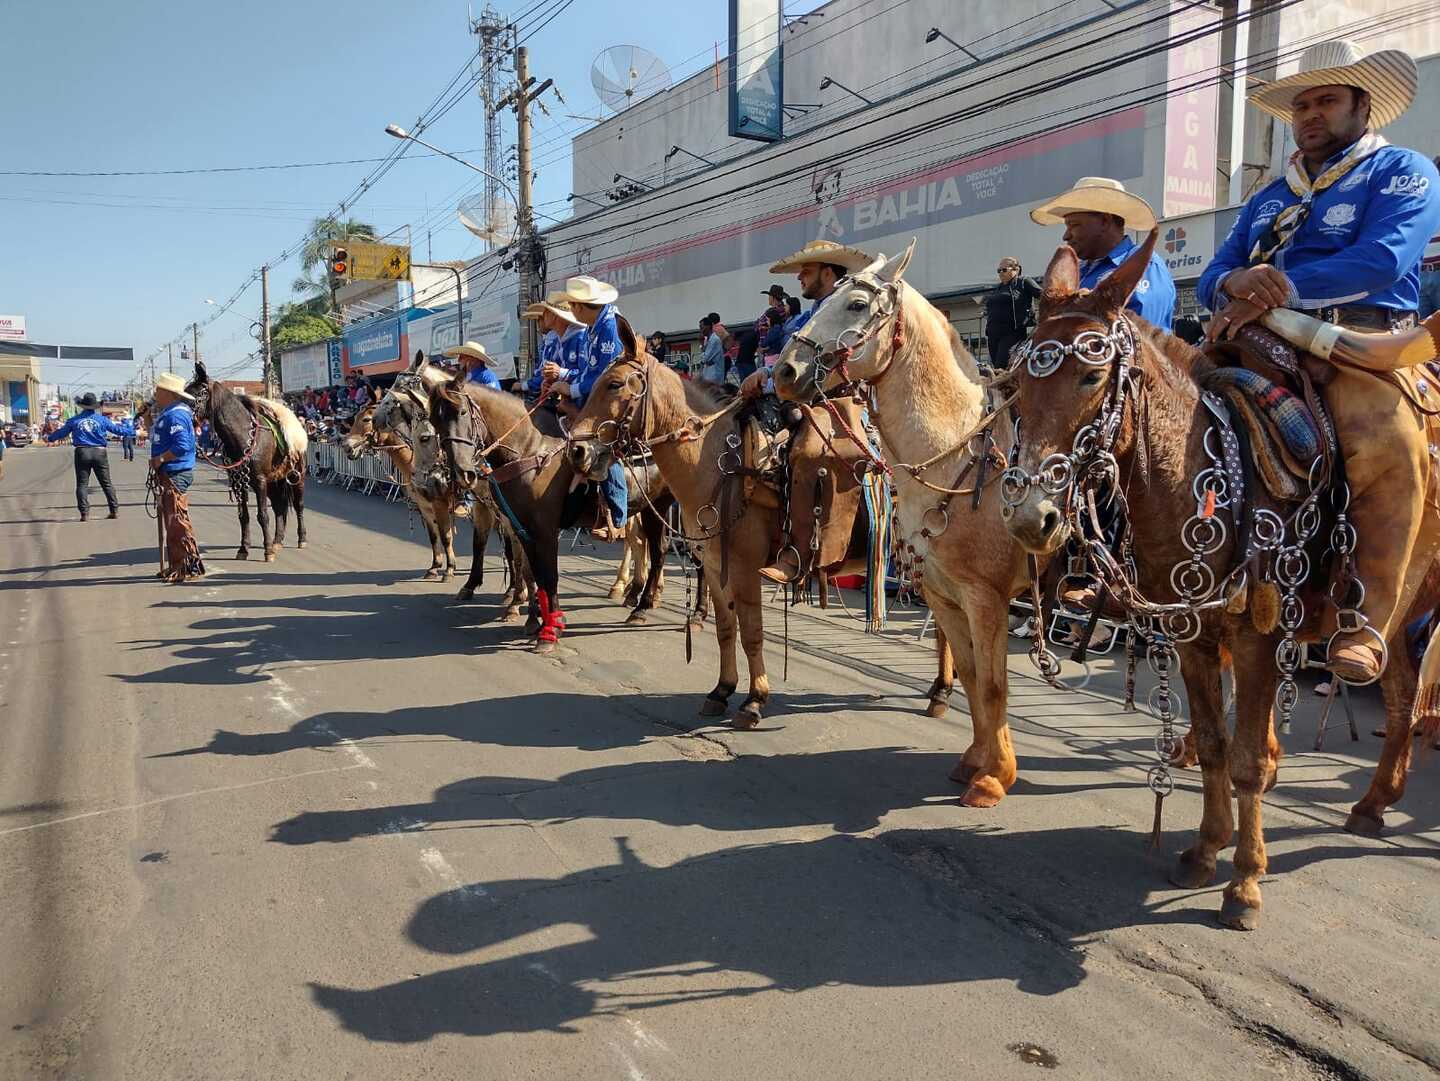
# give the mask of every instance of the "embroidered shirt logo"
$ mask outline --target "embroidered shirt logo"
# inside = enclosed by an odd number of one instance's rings
[[[1254,220],[1254,224],[1261,225],[1266,223],[1280,213],[1284,206],[1283,202],[1277,198],[1266,201],[1257,208]]]
[[[1147,278],[1143,278],[1136,284],[1136,293],[1147,293],[1151,287],[1151,283],[1147,276]]]
[[[1422,197],[1427,193],[1430,183],[1429,177],[1418,173],[1393,175],[1389,180],[1385,188],[1380,191],[1380,195],[1405,196],[1413,196]]]
[[[1326,210],[1323,217],[1323,221],[1326,226],[1333,228],[1341,228],[1355,221],[1357,216],[1357,209],[1354,203],[1337,203]]]
[[[1356,187],[1370,180],[1369,171],[1365,169],[1356,169],[1343,179],[1337,186],[1337,190],[1342,192],[1352,190]]]

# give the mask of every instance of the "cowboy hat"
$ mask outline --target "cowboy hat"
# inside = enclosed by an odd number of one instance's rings
[[[169,372],[157,374],[153,388],[157,390],[164,390],[174,394],[184,400],[193,403],[195,399],[186,390],[186,384],[181,376]]]
[[[93,392],[86,392],[83,396],[76,396],[75,403],[83,408],[95,408],[98,404],[98,400]]]
[[[1039,225],[1063,225],[1065,215],[1073,213],[1099,213],[1121,217],[1127,228],[1146,233],[1155,227],[1156,221],[1153,210],[1145,200],[1127,191],[1121,182],[1106,177],[1082,177],[1070,189],[1032,209],[1029,217]]]
[[[481,344],[473,340],[467,340],[461,345],[444,349],[443,355],[450,358],[465,357],[471,357],[489,363],[492,359]]]
[[[1381,50],[1367,56],[1356,43],[1342,38],[1311,45],[1300,55],[1297,72],[1273,82],[1254,81],[1258,86],[1248,94],[1247,100],[1261,110],[1288,123],[1292,120],[1292,104],[1296,95],[1305,88],[1330,85],[1355,86],[1369,93],[1371,98],[1370,128],[1377,129],[1395,121],[1413,102],[1417,93],[1418,69],[1413,58],[1402,50]]]
[[[873,260],[871,256],[857,248],[826,240],[816,240],[807,243],[803,248],[772,265],[769,269],[770,273],[798,272],[804,264],[827,264],[838,265],[848,271],[855,272],[865,269]]]
[[[567,278],[565,290],[558,296],[569,303],[577,303],[591,305],[603,305],[612,303],[618,299],[618,290],[614,286],[587,275]]]
[[[583,323],[573,315],[563,294],[552,293],[543,301],[537,301],[527,306],[521,316],[522,319],[539,320],[544,312],[549,312],[572,326],[583,327]]]

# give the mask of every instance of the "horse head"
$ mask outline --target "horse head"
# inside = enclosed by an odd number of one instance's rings
[[[1067,244],[1059,248],[1046,270],[1037,326],[1029,340],[1016,349],[1006,382],[1013,383],[1023,433],[1016,465],[1005,473],[1003,517],[1012,536],[1026,549],[1039,555],[1054,552],[1068,536],[1068,516],[1081,510],[1074,505],[1080,489],[1119,483],[1117,456],[1126,453],[1135,435],[1128,408],[1144,379],[1143,350],[1151,346],[1125,306],[1144,275],[1159,233],[1153,229],[1145,242],[1093,291],[1079,288],[1079,258]]]
[[[195,363],[194,371],[191,381],[186,385],[185,392],[193,398],[195,403],[193,411],[196,418],[203,420],[208,419],[211,411],[211,382],[204,364],[198,359]]]
[[[894,335],[887,334],[901,317],[902,278],[916,248],[914,239],[905,251],[888,260],[882,255],[862,271],[843,277],[802,328],[794,333],[774,366],[773,375],[777,395],[788,400],[809,401],[821,392],[850,381],[873,380],[885,372],[894,353]]]
[[[374,404],[369,404],[360,410],[352,419],[347,433],[341,441],[341,445],[347,457],[352,461],[358,460],[365,449],[377,445],[375,434],[374,415],[378,406]]]
[[[414,472],[416,487],[436,499],[451,485],[460,490],[472,489],[483,469],[480,453],[490,438],[478,407],[468,395],[466,374],[462,371],[450,379],[430,387],[428,414],[413,428],[415,457]]]
[[[569,432],[568,458],[574,471],[591,479],[603,478],[616,454],[623,454],[628,447],[636,447],[651,437],[653,411],[648,408],[651,380],[656,372],[653,360],[639,348],[632,333],[627,338],[628,324],[619,324],[625,352],[603,372],[595,383],[584,406]]]

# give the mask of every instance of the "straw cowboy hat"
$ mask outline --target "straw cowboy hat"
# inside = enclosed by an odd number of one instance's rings
[[[553,292],[543,301],[532,302],[522,313],[521,318],[529,320],[538,320],[546,310],[571,325],[584,327],[583,323],[574,316],[569,307],[569,302],[562,293]]]
[[[851,272],[863,270],[874,261],[873,257],[859,249],[826,240],[816,240],[808,243],[800,250],[773,264],[769,269],[769,273],[797,273],[804,264],[831,264],[840,266]]]
[[[1153,210],[1145,200],[1127,191],[1120,181],[1104,177],[1081,177],[1072,188],[1032,209],[1029,217],[1039,225],[1064,225],[1064,215],[1083,212],[1113,215],[1123,219],[1128,229],[1147,232],[1155,227],[1156,221]]]
[[[618,299],[618,290],[612,285],[602,282],[591,276],[582,275],[568,278],[564,291],[556,296],[572,304],[603,305],[612,303]]]
[[[1258,86],[1248,94],[1247,100],[1261,110],[1288,123],[1292,120],[1292,102],[1302,89],[1330,85],[1355,86],[1369,93],[1371,100],[1370,128],[1377,129],[1395,121],[1413,102],[1417,94],[1418,70],[1412,57],[1402,50],[1382,50],[1368,56],[1352,40],[1336,39],[1311,46],[1302,53],[1295,73],[1270,83],[1254,80]]]
[[[481,344],[473,340],[468,340],[459,346],[446,348],[443,352],[444,356],[452,358],[467,357],[475,358],[487,363],[492,363],[492,359]]]
[[[188,402],[194,402],[195,398],[186,391],[186,383],[181,376],[169,372],[157,374],[154,385],[156,390],[165,390]]]

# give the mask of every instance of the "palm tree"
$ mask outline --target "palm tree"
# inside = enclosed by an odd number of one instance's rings
[[[375,238],[376,234],[373,226],[353,218],[342,220],[333,215],[327,215],[313,220],[300,253],[302,274],[292,282],[292,291],[309,299],[325,297],[330,291],[327,274],[314,274],[316,269],[328,264],[333,246],[337,243],[354,238]]]

